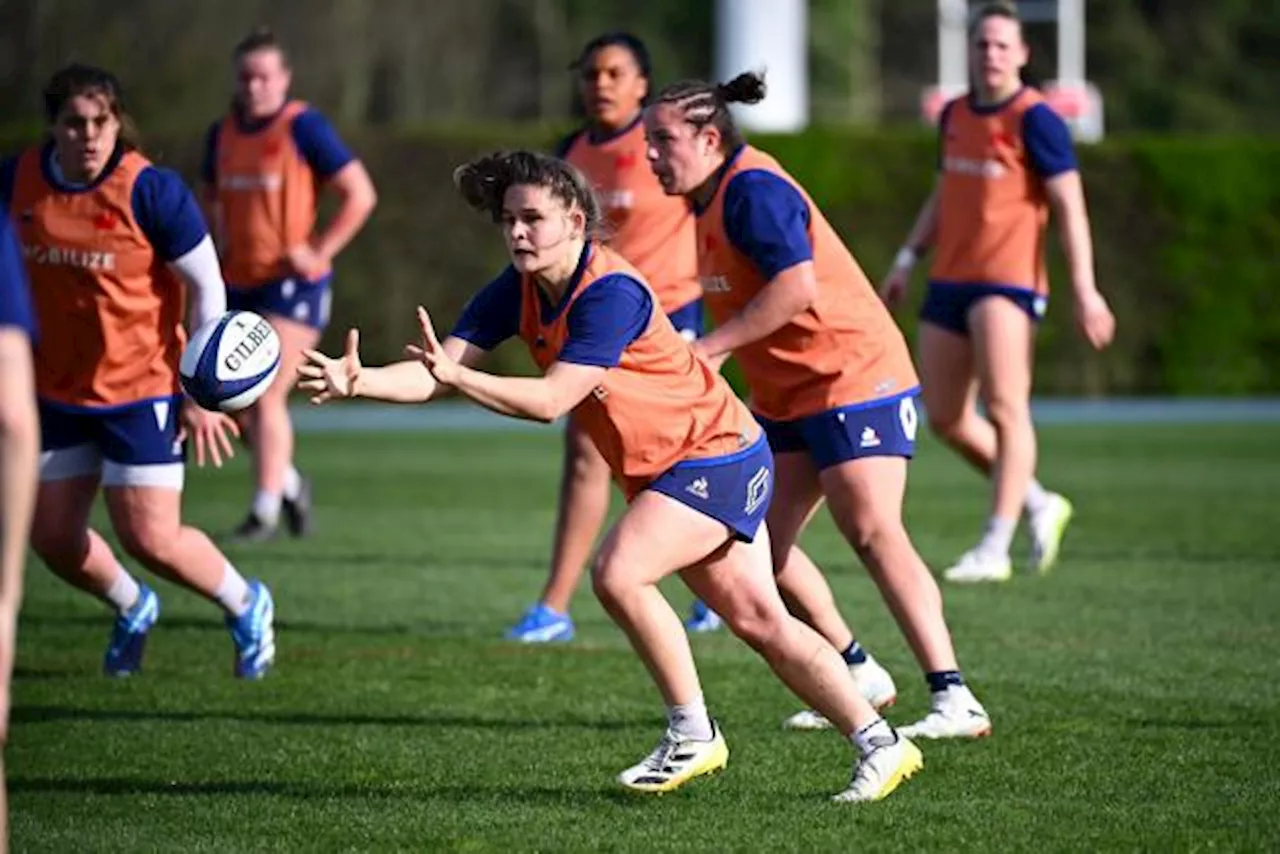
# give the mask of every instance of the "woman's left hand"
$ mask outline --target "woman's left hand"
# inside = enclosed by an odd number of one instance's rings
[[[462,369],[461,365],[447,355],[437,337],[428,313],[422,306],[417,306],[417,315],[421,337],[421,345],[409,345],[405,348],[408,355],[423,362],[437,382],[449,386],[456,385]]]

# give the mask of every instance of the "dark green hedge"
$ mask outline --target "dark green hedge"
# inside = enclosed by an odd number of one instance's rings
[[[1093,222],[1098,278],[1118,317],[1118,340],[1106,354],[1093,354],[1075,332],[1065,271],[1056,249],[1050,255],[1056,295],[1039,339],[1037,389],[1049,394],[1251,394],[1280,392],[1280,313],[1273,281],[1275,247],[1280,239],[1280,143],[1269,140],[1183,139],[1124,139],[1080,150]],[[347,325],[360,325],[369,361],[393,359],[414,331],[412,306],[423,302],[446,328],[466,301],[505,261],[500,239],[484,219],[465,208],[452,192],[452,167],[480,150],[518,146],[549,147],[560,129],[522,127],[458,131],[352,133],[347,139],[370,167],[380,193],[380,204],[369,227],[339,260],[333,324],[324,346],[334,348]],[[875,280],[885,271],[931,184],[934,141],[924,133],[863,135],[817,130],[796,137],[756,136],[752,142],[774,154],[805,185]],[[151,156],[194,177],[201,143],[198,134],[186,139],[150,139]],[[504,369],[523,369],[528,362],[512,349],[502,353]],[[911,306],[901,317],[910,336],[921,289],[918,279]]]

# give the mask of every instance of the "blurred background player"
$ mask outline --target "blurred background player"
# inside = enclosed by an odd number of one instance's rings
[[[278,378],[240,420],[254,458],[256,490],[249,513],[232,535],[236,541],[259,541],[276,536],[282,511],[291,535],[302,536],[310,529],[311,487],[294,466],[294,433],[287,406],[289,389],[303,350],[315,346],[330,317],[332,261],[360,230],[376,205],[375,189],[362,163],[354,158],[327,120],[313,107],[288,97],[292,75],[284,49],[270,31],[258,29],[235,47],[236,92],[231,113],[211,126],[206,139],[202,196],[221,256],[229,309],[254,311],[270,321],[281,339],[282,363]],[[316,230],[318,197],[326,187],[339,196],[339,206],[326,228]]]
[[[39,434],[31,349],[35,331],[34,314],[19,245],[16,241],[7,211],[0,211],[0,751],[7,743],[11,680],[16,651],[17,617],[22,595],[23,570],[36,493]],[[0,853],[9,851],[7,789],[3,759],[0,755]]]
[[[918,382],[905,341],[858,264],[812,200],[773,158],[747,144],[729,112],[729,103],[757,103],[765,96],[763,77],[747,73],[724,85],[691,80],[666,87],[645,113],[650,160],[665,191],[688,198],[698,217],[699,266],[707,307],[717,328],[694,345],[714,367],[734,355],[743,369],[754,413],[763,425],[777,460],[777,484],[768,518],[778,585],[790,607],[841,650],[863,695],[877,698],[894,689],[882,667],[867,667],[867,658],[839,613],[823,575],[794,544],[824,499],[839,529],[871,573],[924,671],[932,694],[932,710],[925,719],[902,731],[932,738],[981,736],[990,732],[990,720],[960,674],[937,585],[911,541],[902,519],[908,460],[914,452]],[[787,726],[811,729],[828,725],[823,716],[801,712]]]
[[[665,195],[646,163],[642,110],[649,93],[651,66],[647,48],[635,35],[621,32],[602,34],[588,43],[572,66],[578,76],[579,98],[588,118],[586,125],[564,140],[555,153],[581,170],[593,185],[604,210],[606,224],[603,239],[642,273],[676,328],[690,342],[702,331],[701,290],[697,279],[694,217],[684,199]],[[572,415],[567,427],[560,497],[550,574],[540,599],[506,635],[511,639],[529,642],[568,641],[576,629],[569,615],[570,602],[609,510],[610,480],[607,462]],[[700,601],[695,602],[687,626],[696,632],[718,629],[721,620]]]
[[[39,335],[35,358],[42,438],[39,491],[30,542],[41,559],[66,582],[108,602],[118,614],[103,664],[107,675],[126,676],[140,669],[147,634],[158,618],[159,597],[121,566],[104,539],[87,524],[100,484],[112,525],[125,551],[155,573],[221,605],[236,648],[235,674],[249,678],[261,677],[274,657],[273,600],[265,584],[246,581],[202,531],[182,525],[180,513],[184,473],[184,436],[194,444],[197,464],[231,455],[235,424],[227,416],[203,411],[181,395],[177,368],[186,337],[182,328],[183,280],[191,289],[190,326],[200,326],[225,312],[225,292],[215,253],[196,202],[178,174],[152,165],[138,150],[137,136],[114,75],[97,68],[73,64],[53,74],[43,95],[51,139],[0,165],[0,203],[13,218],[25,253]]]
[[[691,350],[662,311],[640,273],[617,253],[590,240],[602,224],[599,204],[582,173],[563,161],[526,152],[480,158],[458,170],[457,183],[467,203],[501,223],[513,264],[471,300],[453,335],[440,345],[423,308],[418,311],[423,336],[418,361],[362,370],[353,329],[341,360],[309,351],[302,384],[318,401],[355,396],[398,402],[426,402],[449,387],[499,414],[548,422],[574,410],[627,495],[628,507],[605,538],[592,570],[595,593],[649,670],[668,706],[668,729],[651,755],[619,775],[619,782],[635,791],[664,792],[725,766],[729,754],[722,734],[708,713],[686,633],[656,584],[674,572],[722,616],[733,632],[759,652],[790,690],[827,713],[861,753],[849,787],[836,800],[869,802],[886,796],[923,764],[918,749],[876,714],[848,679],[839,657],[821,637],[788,613],[774,585],[765,516],[771,493],[772,456],[762,431],[726,382]],[[518,335],[545,374],[536,378],[500,377],[470,368],[497,344]]]
[[[931,429],[973,466],[993,481],[991,515],[981,541],[943,573],[953,582],[1006,581],[1012,574],[1010,547],[1020,515],[1025,514],[1031,538],[1030,568],[1042,574],[1052,569],[1074,508],[1065,497],[1048,491],[1035,479],[1036,439],[1030,409],[1034,332],[1047,307],[1048,283],[1043,257],[1044,233],[1050,207],[1057,220],[1074,291],[1076,323],[1093,348],[1107,347],[1114,334],[1115,319],[1095,283],[1089,221],[1069,128],[1035,90],[1022,84],[1020,74],[1029,57],[1016,11],[1003,3],[981,8],[971,29],[972,92],[947,104],[940,119],[938,180],[881,290],[890,307],[903,301],[914,262],[932,243],[937,247],[920,316],[918,347],[924,404]],[[980,394],[986,415],[976,410]]]

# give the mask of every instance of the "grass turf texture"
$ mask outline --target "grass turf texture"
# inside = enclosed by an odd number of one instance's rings
[[[799,706],[747,648],[725,633],[693,638],[706,693],[731,745],[728,772],[657,799],[622,793],[612,777],[651,749],[663,727],[661,703],[637,660],[584,586],[575,604],[580,639],[566,646],[521,648],[498,639],[541,588],[554,513],[560,442],[556,432],[303,436],[302,466],[317,482],[319,536],[230,552],[244,573],[266,578],[276,594],[280,653],[276,670],[260,685],[231,679],[232,647],[214,607],[159,581],[162,609],[141,677],[115,683],[97,675],[110,621],[106,608],[62,585],[34,561],[28,568],[8,760],[15,851],[662,850],[984,850],[1274,850],[1280,843],[1280,683],[1275,676],[1280,654],[1280,459],[1273,425],[1053,427],[1042,432],[1042,474],[1075,501],[1078,513],[1057,572],[1043,580],[1022,576],[1001,587],[945,588],[949,616],[966,675],[995,718],[994,737],[975,743],[924,743],[926,770],[882,804],[855,808],[826,801],[846,784],[852,751],[833,733],[784,733],[778,724]],[[897,724],[913,720],[927,709],[924,682],[869,579],[823,514],[805,537],[860,639],[898,678]],[[907,520],[927,561],[938,569],[971,545],[983,522],[985,494],[976,476],[927,438],[912,469]],[[223,531],[239,520],[249,490],[247,461],[240,457],[228,472],[191,472],[185,507],[192,523]],[[682,613],[691,597],[677,581],[663,586]]]

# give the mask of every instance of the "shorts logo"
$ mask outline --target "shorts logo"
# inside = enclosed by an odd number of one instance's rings
[[[751,478],[747,486],[747,500],[745,505],[744,512],[749,515],[754,513],[765,503],[769,493],[770,471],[767,466],[762,466]]]
[[[686,488],[687,492],[703,500],[709,500],[709,486],[706,477],[699,477],[690,483]]]
[[[873,448],[881,446],[881,439],[872,427],[868,426],[863,429],[861,434],[860,445],[861,448]]]

